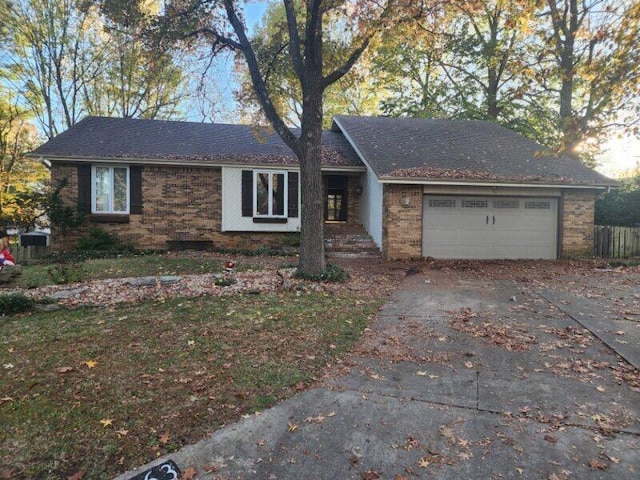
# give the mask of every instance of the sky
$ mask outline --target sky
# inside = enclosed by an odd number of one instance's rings
[[[613,138],[605,144],[602,155],[598,158],[599,164],[595,169],[606,176],[616,178],[621,178],[640,171],[640,139],[627,136],[619,138]]]

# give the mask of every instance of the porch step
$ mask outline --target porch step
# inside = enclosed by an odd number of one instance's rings
[[[340,257],[380,257],[380,251],[371,237],[363,227],[350,225],[332,225],[330,224],[325,226],[325,251],[327,256]]]

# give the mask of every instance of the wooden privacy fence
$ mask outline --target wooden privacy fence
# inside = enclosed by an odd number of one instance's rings
[[[35,259],[41,257],[49,251],[49,247],[45,246],[30,246],[24,247],[17,245],[11,245],[11,254],[16,258],[16,263],[21,264],[27,261]]]
[[[606,258],[628,258],[636,256],[640,256],[640,227],[601,226],[594,226],[594,255]]]

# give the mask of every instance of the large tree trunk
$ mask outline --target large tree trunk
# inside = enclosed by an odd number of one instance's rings
[[[322,163],[322,118],[323,117],[321,74],[310,72],[303,81],[303,105],[302,126],[298,156],[301,170],[301,199],[302,205],[299,271],[309,275],[319,275],[325,272],[324,235],[324,196],[321,167]]]
[[[302,142],[300,159],[301,177],[301,223],[300,254],[298,270],[309,275],[321,275],[325,270],[324,237],[323,199],[323,188],[321,168],[321,146],[319,141],[306,139]],[[309,132],[315,136],[314,132]]]

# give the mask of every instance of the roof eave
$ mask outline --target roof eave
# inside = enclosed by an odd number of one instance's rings
[[[79,157],[74,156],[48,155],[30,153],[25,156],[34,159],[45,159],[54,162],[95,163],[116,163],[120,164],[143,165],[179,166],[194,167],[210,167],[267,168],[280,168],[299,169],[299,164],[295,163],[262,163],[258,162],[250,163],[198,160],[187,160],[155,158],[117,157],[89,157],[85,156]],[[366,166],[338,165],[321,165],[322,171],[355,172],[360,173],[366,171]]]
[[[593,189],[602,190],[616,187],[616,184],[579,184],[557,183],[528,183],[524,182],[520,183],[516,182],[501,181],[488,182],[468,180],[450,180],[415,178],[382,176],[378,178],[378,182],[382,184],[403,184],[426,185],[470,186],[493,187],[537,188],[548,188]]]

